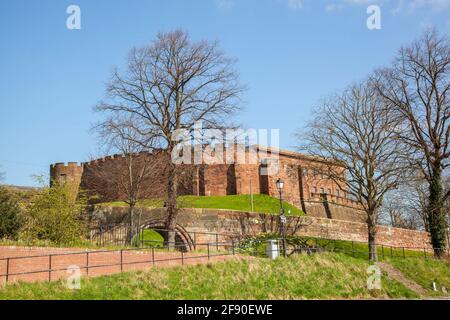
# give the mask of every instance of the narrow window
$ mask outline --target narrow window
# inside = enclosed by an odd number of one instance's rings
[[[62,174],[59,176],[59,180],[60,184],[65,184],[67,179],[67,178],[66,174]]]

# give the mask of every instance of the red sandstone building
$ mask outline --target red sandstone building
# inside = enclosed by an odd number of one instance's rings
[[[278,149],[271,149],[257,146],[252,148],[245,148],[245,152],[241,161],[237,161],[236,151],[233,149],[235,163],[224,164],[221,160],[218,164],[182,165],[182,175],[178,187],[178,194],[183,195],[214,196],[244,194],[264,194],[274,197],[278,197],[278,193],[275,183],[278,178],[283,179],[285,183],[283,194],[285,200],[300,208],[309,215],[351,221],[365,221],[365,216],[360,209],[360,205],[349,198],[347,192],[341,189],[321,172],[325,162],[304,154]],[[122,164],[125,158],[121,155],[116,155],[80,164],[74,162],[53,164],[50,168],[50,176],[52,181],[68,181],[96,196],[97,202],[119,200],[123,198],[119,190],[114,190],[108,181],[102,181],[103,174],[96,174],[101,171],[115,172],[123,168]],[[167,183],[164,169],[158,168],[144,183],[144,198],[164,197]],[[162,161],[157,154],[139,154],[140,157],[150,157],[154,161]]]

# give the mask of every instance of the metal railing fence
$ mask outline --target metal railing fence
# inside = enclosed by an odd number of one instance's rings
[[[194,242],[195,250],[190,252],[184,250],[186,245],[175,242],[170,243],[166,242],[161,246],[159,241],[141,239],[140,247],[108,250],[98,250],[11,257],[0,258],[0,283],[6,283],[26,275],[40,275],[39,280],[43,280],[43,274],[46,280],[51,281],[60,278],[60,273],[65,272],[72,263],[71,258],[79,257],[77,261],[84,260],[83,264],[78,264],[79,269],[84,271],[86,276],[90,276],[92,270],[104,268],[116,268],[115,272],[127,271],[127,266],[155,266],[174,261],[176,265],[184,265],[199,259],[211,260],[213,258],[231,256],[238,254],[258,257],[267,256],[267,250],[265,246],[266,238],[261,240],[239,236],[232,237],[228,234],[220,234],[208,233],[209,235],[213,234],[217,241],[222,236],[230,237],[230,241],[200,242]],[[313,238],[302,238],[306,240],[298,245],[289,245],[287,251],[288,256],[298,253],[334,252],[343,253],[356,257],[363,257],[368,258],[368,251],[363,245],[367,246],[367,243],[355,241],[347,242],[333,239]],[[429,248],[398,247],[385,245],[377,245],[378,258],[382,260],[389,258],[407,258],[414,257],[433,258],[433,250]],[[276,240],[281,244],[282,237],[275,237],[270,240]],[[277,250],[282,257],[282,247],[278,246]],[[61,263],[60,258],[67,258],[67,263]],[[450,250],[446,250],[446,257],[450,259]],[[26,270],[27,265],[36,268],[30,270]],[[33,260],[41,263],[33,263]],[[158,229],[162,231],[168,230]]]

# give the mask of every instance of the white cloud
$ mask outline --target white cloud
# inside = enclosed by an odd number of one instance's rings
[[[344,0],[343,2],[350,4],[357,5],[368,5],[375,4],[383,1],[379,0]]]
[[[384,2],[390,0],[328,0],[327,2],[326,0],[325,11],[328,13],[336,12],[340,11],[346,7],[347,6],[367,6],[375,4],[380,4]]]
[[[334,3],[330,4],[327,4],[325,8],[325,10],[327,13],[336,12],[342,10],[344,7],[344,5],[340,3]]]
[[[419,9],[417,8],[429,7],[434,10],[439,10],[444,9],[448,7],[450,7],[450,0],[412,0],[409,5],[409,8],[412,10]]]
[[[303,0],[288,0],[288,4],[289,8],[295,11],[300,10],[303,8]]]
[[[389,4],[393,6],[393,9],[390,11],[394,14],[403,13],[411,13],[417,10],[424,10],[426,9],[436,11],[446,9],[450,7],[450,0],[338,0],[326,5],[325,10],[328,12],[336,11],[335,9],[353,5],[360,6],[367,6],[373,4],[383,4],[387,5]]]
[[[234,5],[234,1],[232,0],[214,0],[214,1],[216,5],[219,9],[226,9],[224,10],[231,9]]]

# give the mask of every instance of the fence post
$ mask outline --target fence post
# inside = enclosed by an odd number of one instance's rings
[[[155,260],[154,247],[152,247],[152,259],[153,267],[155,264]]]
[[[198,249],[197,248],[197,234],[198,233],[194,232],[194,250]]]
[[[207,248],[208,260],[210,260],[210,245],[211,244],[207,243]]]
[[[218,235],[216,232],[215,236],[216,242],[216,251],[219,251],[218,239]]]
[[[182,265],[184,265],[184,253],[181,249],[180,253],[181,251],[181,255]]]
[[[6,283],[8,282],[9,278],[10,261],[10,258],[7,258],[6,273]]]
[[[391,245],[390,250],[390,255],[392,259],[393,256],[393,249]]]
[[[382,258],[384,261],[384,245],[382,245]]]
[[[405,258],[405,248],[404,247],[402,248],[403,252],[403,258]]]
[[[426,260],[426,248],[424,248],[424,256]]]
[[[123,249],[121,249],[120,252],[120,264],[121,272],[123,272]]]
[[[49,282],[51,281],[51,277],[52,261],[52,256],[50,253],[49,257],[48,266],[49,264],[49,269],[48,278]]]
[[[355,254],[354,247],[354,241],[352,241],[352,254],[353,258]]]
[[[86,255],[86,276],[89,276],[89,253],[87,250]]]
[[[232,239],[232,254],[235,255],[234,241],[234,239]]]

